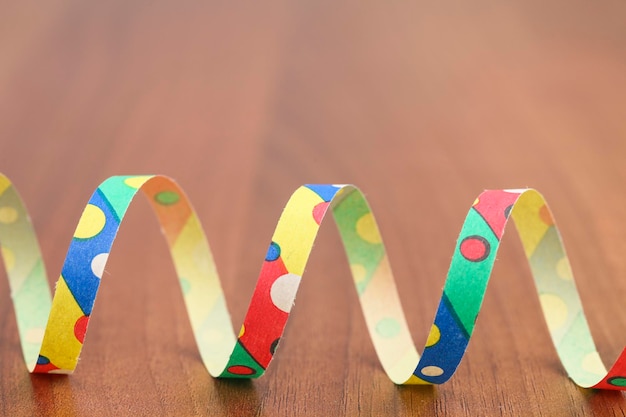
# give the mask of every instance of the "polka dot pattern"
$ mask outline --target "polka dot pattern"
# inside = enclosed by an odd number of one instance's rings
[[[280,338],[276,338],[271,344],[270,347],[270,351],[271,355],[274,355],[279,344],[280,340]]]
[[[585,355],[581,363],[581,367],[582,367],[584,371],[598,375],[602,375],[606,374],[606,370],[598,353],[599,352],[592,352]]]
[[[89,318],[88,316],[82,316],[75,322],[74,327],[74,334],[77,340],[82,344],[84,341],[84,339],[87,329]]]
[[[187,295],[191,292],[192,288],[192,286],[189,280],[185,278],[181,277],[179,280],[182,292],[183,292],[183,295]]]
[[[127,209],[137,192],[142,191],[152,204],[172,252],[194,330],[201,333],[197,338],[203,359],[213,374],[237,378],[259,377],[265,371],[277,349],[319,226],[327,211],[331,210],[343,240],[358,293],[366,315],[372,339],[390,377],[397,383],[444,383],[454,373],[469,343],[504,228],[510,217],[519,223],[520,236],[540,293],[540,299],[554,343],[572,378],[584,386],[626,390],[626,353],[607,373],[593,344],[573,282],[573,276],[551,214],[542,197],[532,190],[486,191],[474,201],[459,237],[441,299],[421,358],[405,344],[408,332],[402,311],[396,307],[397,297],[390,296],[395,290],[382,241],[373,215],[362,194],[352,186],[330,185],[307,185],[298,189],[285,209],[268,249],[248,313],[237,337],[221,326],[212,327],[227,315],[213,264],[198,220],[182,191],[166,177],[113,177],[102,184],[92,196],[79,221],[56,287],[54,305],[62,307],[49,310],[50,324],[44,329],[40,323],[17,319],[26,353],[29,343],[41,348],[32,359],[35,372],[66,373],[74,369],[84,341],[95,299],[113,241]],[[16,305],[22,302],[20,288],[32,286],[31,275],[41,281],[43,266],[38,251],[33,258],[10,238],[30,227],[27,216],[7,179],[0,175],[0,239],[3,257]],[[203,346],[204,342],[234,346],[232,352]],[[218,295],[210,300],[194,298],[199,291]],[[208,283],[197,278],[210,276]],[[220,354],[215,358],[211,348]],[[37,305],[29,300],[23,304]]]
[[[45,330],[44,328],[31,328],[26,334],[26,338],[28,342],[33,343],[40,343],[43,339],[44,334]]]
[[[619,387],[626,387],[626,377],[621,377],[617,376],[619,377],[613,377],[608,379],[608,383],[614,386]]]
[[[230,366],[227,370],[230,374],[246,376],[254,375],[256,373],[255,369],[252,368],[244,365],[232,365],[234,366]]]
[[[269,262],[275,261],[276,260],[280,257],[280,247],[277,243],[273,242],[272,241],[268,249],[265,260]]]
[[[396,319],[392,318],[382,318],[376,325],[376,331],[382,338],[389,339],[393,338],[399,334],[401,329],[400,325]]]
[[[489,242],[484,237],[476,235],[472,235],[464,238],[460,245],[460,251],[462,256],[466,259],[472,262],[480,262],[484,260],[489,256],[491,248]]]
[[[570,266],[569,261],[566,256],[562,256],[557,263],[556,268],[556,272],[558,277],[564,280],[569,280],[567,281],[573,280],[573,274]]]
[[[433,346],[438,343],[441,337],[441,333],[437,325],[433,324],[429,333],[426,343],[426,347],[430,347]]]
[[[75,236],[68,251],[72,256],[68,256],[62,270],[62,274],[79,307],[85,315],[90,315],[92,310],[96,295],[114,237],[120,225],[120,221],[108,200],[104,194],[96,191],[92,196],[79,222]]]
[[[328,208],[329,204],[328,202],[322,202],[318,204],[313,208],[312,215],[315,221],[318,225],[320,225],[325,214]]]
[[[568,316],[568,311],[566,303],[559,296],[552,294],[541,294],[540,297],[541,306],[546,316],[547,324],[550,330],[553,331],[557,330],[565,324]]]
[[[0,223],[9,224],[15,223],[17,220],[19,215],[17,210],[13,207],[0,207]]]
[[[6,270],[10,272],[14,269],[16,261],[14,252],[10,249],[6,247],[2,247],[0,248]]]
[[[549,226],[552,226],[554,223],[552,216],[547,205],[546,206],[545,204],[540,207],[539,212],[539,216],[544,223]]]
[[[162,191],[155,195],[155,199],[157,203],[167,206],[168,205],[176,204],[180,199],[180,197],[178,193],[174,191]]]
[[[60,369],[54,365],[50,360],[50,359],[42,355],[40,355],[37,360],[36,366],[34,372],[43,373],[48,373]]]
[[[367,213],[360,217],[356,224],[356,230],[360,238],[369,243],[376,244],[381,244],[381,238],[379,233],[374,219],[372,213]]]
[[[422,368],[421,372],[423,376],[433,377],[437,377],[443,375],[444,371],[440,367],[436,366],[427,366],[423,368]]]
[[[130,176],[132,177],[125,178],[123,182],[127,186],[133,189],[137,189],[141,187],[145,182],[151,178],[150,176]]]
[[[105,215],[101,208],[92,204],[88,204],[85,209],[75,232],[74,237],[80,239],[89,239],[99,234],[104,228],[106,220]]]
[[[290,273],[289,273],[279,277],[279,278],[275,280],[271,287],[270,294],[272,302],[276,308],[286,313],[290,313],[301,278],[300,276]]]
[[[350,267],[352,275],[354,280],[356,284],[362,283],[366,280],[367,270],[362,264],[351,264]]]
[[[108,253],[101,253],[95,256],[94,256],[91,262],[91,268],[92,272],[96,277],[101,278],[104,271],[105,266],[108,259]]]

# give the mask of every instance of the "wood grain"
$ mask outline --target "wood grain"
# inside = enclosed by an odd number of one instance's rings
[[[272,229],[289,194],[303,182],[356,183],[366,192],[380,222],[416,343],[423,343],[432,320],[462,218],[477,194],[484,188],[533,186],[545,193],[560,224],[600,353],[611,362],[626,344],[626,319],[621,314],[626,286],[626,225],[624,221],[626,165],[626,4],[622,2],[551,1],[337,2],[276,1],[255,3],[126,1],[94,2],[56,0],[35,5],[3,1],[0,14],[0,169],[14,180],[30,208],[52,279],[56,278],[79,215],[93,189],[107,176],[125,173],[162,173],[175,177],[193,200],[210,239],[236,327],[242,320]],[[144,201],[131,208],[110,260],[77,372],[69,377],[30,376],[23,365],[6,279],[0,279],[0,412],[5,415],[373,415],[520,416],[625,415],[626,399],[621,393],[584,391],[568,380],[551,345],[519,243],[511,232],[504,243],[469,352],[451,381],[437,388],[396,387],[385,377],[369,340],[336,231],[324,226],[302,284],[283,343],[266,376],[253,382],[215,380],[202,368],[164,243]]]

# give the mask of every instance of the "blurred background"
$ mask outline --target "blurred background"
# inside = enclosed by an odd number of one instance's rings
[[[260,193],[273,192],[278,201],[271,209],[277,215],[289,191],[304,182],[354,182],[373,195],[375,207],[390,199],[385,189],[400,178],[412,178],[406,193],[436,194],[439,202],[450,201],[450,210],[460,210],[483,188],[533,186],[564,202],[570,192],[593,193],[599,184],[624,178],[626,149],[626,5],[620,1],[587,2],[583,1],[465,2],[271,2],[266,3],[115,1],[94,4],[68,0],[56,0],[42,4],[5,2],[0,15],[0,168],[16,182],[28,201],[43,192],[56,199],[60,188],[80,188],[75,195],[84,199],[106,176],[125,173],[162,173],[173,176],[188,190],[198,208],[223,225],[223,218],[260,199]],[[32,213],[46,225],[55,207],[34,207]],[[71,202],[72,215],[78,216],[80,204]],[[392,204],[407,207],[407,201],[397,200]]]
[[[289,193],[304,182],[355,183],[366,192],[380,221],[396,269],[405,285],[417,275],[436,278],[419,286],[427,301],[412,309],[419,318],[409,319],[423,338],[435,308],[455,238],[465,211],[482,188],[536,187],[548,197],[569,243],[575,268],[590,278],[626,272],[623,257],[624,182],[626,171],[626,2],[615,0],[592,2],[577,0],[390,2],[281,1],[237,3],[214,1],[94,1],[54,0],[42,3],[4,2],[0,7],[0,170],[13,179],[31,209],[52,277],[59,271],[76,220],[92,190],[109,175],[155,173],[171,175],[186,189],[204,222],[229,297],[236,322],[243,315],[268,239]],[[119,253],[132,252],[139,261],[111,259],[111,270],[130,275],[159,275],[169,262],[147,266],[145,260],[166,252],[151,219],[144,222],[145,209],[131,210],[128,228],[122,232]],[[312,269],[323,271],[328,264],[339,264],[337,275],[347,272],[334,232],[323,238],[331,249],[320,249]],[[608,284],[588,284],[580,284],[593,297],[608,299],[596,309],[598,317],[611,315],[611,302],[621,303]],[[622,348],[623,340],[609,340],[613,330],[599,329],[609,355]],[[524,261],[514,242],[509,264],[497,268],[514,271]],[[116,307],[102,303],[102,328]],[[514,290],[532,292],[529,277]],[[111,300],[124,291],[111,284]],[[509,291],[508,283],[493,291]],[[132,309],[132,293],[124,305]],[[351,309],[359,307],[351,294]]]

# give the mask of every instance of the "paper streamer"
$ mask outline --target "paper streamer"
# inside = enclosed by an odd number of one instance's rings
[[[174,181],[164,176],[115,176],[104,181],[92,195],[79,221],[52,299],[37,240],[23,203],[9,180],[0,174],[0,243],[10,285],[24,357],[30,371],[38,373],[71,373],[77,364],[109,252],[126,211],[139,190],[148,198],[165,235],[179,279],[194,335],[203,361],[212,376],[255,379],[263,374],[275,354],[320,224],[329,208],[340,232],[371,339],[384,369],[395,384],[441,384],[452,376],[464,355],[475,325],[503,233],[509,218],[514,220],[533,274],[544,314],[556,350],[570,378],[581,387],[626,390],[626,348],[608,373],[600,359],[589,330],[561,239],[551,213],[542,196],[533,189],[485,191],[477,198],[469,211],[457,242],[439,306],[422,355],[416,350],[410,335],[378,228],[369,206],[362,193],[353,185],[305,185],[296,190],[285,207],[270,243],[250,305],[239,334],[235,336],[211,253],[199,220],[184,193]]]

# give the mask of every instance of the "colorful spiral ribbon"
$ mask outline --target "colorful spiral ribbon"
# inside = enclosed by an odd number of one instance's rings
[[[255,378],[262,375],[275,354],[320,224],[330,207],[340,233],[369,332],[381,363],[391,380],[397,384],[441,384],[452,376],[464,355],[475,325],[503,232],[510,216],[516,223],[532,272],[552,339],[562,363],[571,379],[581,387],[626,390],[626,348],[608,373],[601,361],[589,330],[563,245],[551,213],[542,196],[533,189],[485,191],[477,198],[469,211],[457,242],[440,303],[422,355],[416,350],[410,335],[378,228],[365,196],[352,185],[304,185],[294,192],[282,213],[268,249],[248,311],[237,338],[233,332],[226,304],[210,250],[197,215],[183,192],[174,181],[164,176],[118,176],[107,179],[95,190],[81,216],[52,299],[37,240],[24,205],[10,181],[0,174],[0,241],[11,290],[25,360],[32,373],[71,373],[76,367],[108,255],[124,215],[136,194],[141,190],[152,205],[168,243],[201,357],[211,375],[218,377]]]

